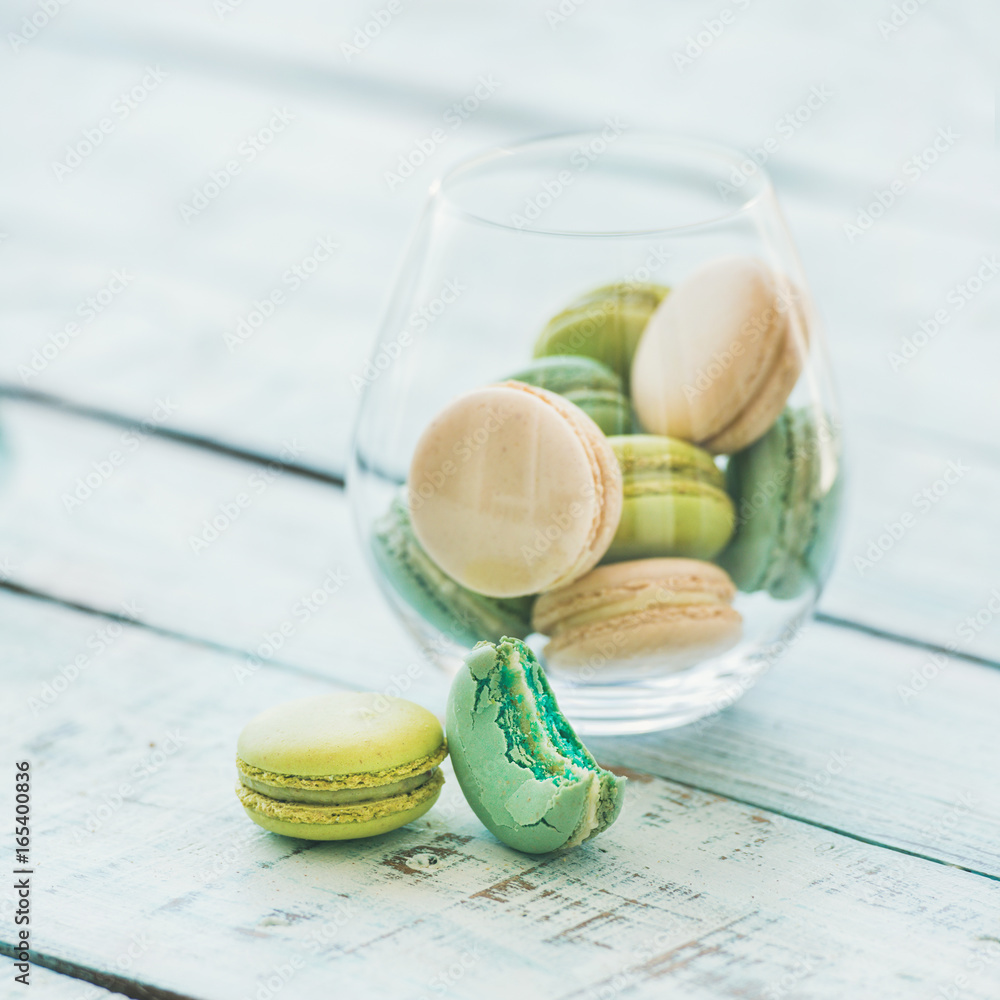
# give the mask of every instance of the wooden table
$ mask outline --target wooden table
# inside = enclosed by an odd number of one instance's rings
[[[453,4],[437,0],[268,6],[232,0],[149,6],[97,0],[62,6],[33,35],[19,20],[42,8],[25,5],[5,16],[5,161],[0,200],[4,335],[0,355],[0,663],[4,684],[3,859],[13,871],[14,760],[31,761],[31,993],[3,958],[0,996],[82,1000],[116,991],[136,998],[533,997],[991,998],[1000,996],[1000,562],[999,341],[997,161],[987,40],[996,38],[996,10],[847,3],[831,8],[767,0],[709,7],[638,0]],[[408,687],[408,696],[440,712],[446,683],[418,654],[384,605],[359,555],[341,481],[356,396],[352,389],[430,178],[468,152],[547,131],[594,127],[613,114],[630,124],[712,137],[766,155],[830,333],[846,413],[854,497],[840,560],[814,623],[738,706],[680,732],[592,742],[597,756],[632,777],[623,818],[605,836],[564,857],[528,858],[488,836],[449,779],[440,803],[421,821],[369,844],[295,844],[250,825],[232,792],[234,739],[247,718],[276,701],[337,689]],[[224,337],[324,239],[338,247],[266,323],[235,345]],[[264,485],[212,544],[195,552],[190,539],[253,480]],[[438,127],[447,135],[400,184],[385,174]],[[903,191],[860,236],[846,228],[897,179]],[[14,954],[16,894],[4,894],[0,952]],[[489,96],[454,128],[448,113],[480,87]]]

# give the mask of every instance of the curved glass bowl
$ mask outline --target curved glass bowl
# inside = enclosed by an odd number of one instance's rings
[[[444,670],[453,672],[473,642],[519,631],[542,659],[562,707],[581,733],[643,732],[680,725],[732,704],[790,643],[818,598],[834,555],[842,479],[839,425],[822,330],[768,177],[737,153],[705,144],[655,135],[625,135],[611,125],[601,134],[553,137],[490,153],[455,169],[434,184],[366,368],[353,379],[362,395],[349,472],[349,491],[359,533],[386,597],[424,650]],[[610,590],[598,587],[544,634],[528,623],[535,595],[486,595],[462,585],[442,570],[440,540],[433,556],[411,532],[407,483],[414,454],[428,425],[460,395],[532,371],[537,355],[594,355],[615,384],[594,382],[581,394],[572,392],[573,363],[554,382],[535,382],[562,394],[612,434],[623,477],[623,520],[631,534],[602,559],[617,566]],[[656,416],[661,383],[678,380],[677,366],[701,349],[702,362],[682,388],[690,396],[732,410],[749,429],[707,438],[695,419]],[[707,354],[706,338],[718,337],[719,303],[734,297],[725,277],[734,259],[775,297],[755,334],[744,324]],[[739,410],[741,384],[771,385],[769,401],[755,395],[756,416]],[[639,451],[620,434],[655,432],[649,476]],[[621,599],[632,569],[660,583],[641,590],[642,601]],[[786,368],[781,386],[774,354],[757,350],[758,336],[780,338]],[[640,565],[641,560],[697,558],[698,566],[673,562]],[[716,565],[732,576],[731,592],[719,587]],[[605,641],[577,642],[593,624]],[[722,623],[692,638],[702,617]],[[649,347],[655,324],[664,347]],[[762,365],[772,374],[762,381],[754,372]],[[551,652],[574,647],[575,657]]]

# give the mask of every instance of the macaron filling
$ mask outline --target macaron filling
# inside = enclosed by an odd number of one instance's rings
[[[476,683],[474,705],[476,709],[485,697],[498,706],[497,721],[506,739],[506,756],[511,762],[527,769],[540,781],[552,780],[558,787],[586,781],[589,785],[584,813],[564,846],[573,847],[602,831],[613,822],[620,807],[618,784],[614,775],[602,769],[579,740],[562,714],[538,664],[530,650],[520,640],[505,638],[498,644],[480,643],[465,661]]]
[[[308,803],[320,805],[338,805],[386,798],[413,791],[431,779],[436,768],[414,776],[386,784],[355,788],[333,788],[329,789],[301,788],[290,785],[277,785],[240,773],[241,784],[246,788],[278,801]]]

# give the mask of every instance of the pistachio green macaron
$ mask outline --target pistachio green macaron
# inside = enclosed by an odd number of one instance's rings
[[[622,470],[624,497],[623,511],[616,534],[603,561],[607,563],[655,557],[684,557],[710,560],[723,549],[732,535],[735,521],[734,505],[726,491],[724,476],[709,453],[687,442],[663,436],[641,435],[616,436],[609,439]]]
[[[558,394],[572,402],[589,416],[606,435],[628,434],[632,431],[634,422],[630,400],[622,393],[622,382],[620,376],[606,365],[596,359],[580,355],[553,355],[537,359],[532,364],[507,378],[543,388]]]
[[[352,839],[386,833],[422,816],[435,803],[444,780],[438,766],[448,752],[441,725],[429,711],[409,701],[379,694],[346,692],[297,700],[275,706],[252,719],[240,734],[237,747],[238,797],[253,822],[275,833],[310,840]]]
[[[621,282],[600,287],[580,296],[550,320],[541,333],[534,348],[534,356],[538,358],[553,355],[581,355],[597,359],[620,375],[627,393],[633,358],[639,341],[651,316],[666,296],[669,289],[655,284],[634,282]]]

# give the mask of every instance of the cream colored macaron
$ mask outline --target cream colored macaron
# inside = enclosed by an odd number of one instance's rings
[[[470,589],[496,598],[538,593],[570,582],[590,570],[605,555],[622,513],[622,477],[614,452],[600,428],[574,404],[547,390],[514,381],[476,389],[453,400],[427,427],[417,444],[409,471],[408,494],[413,529],[428,554],[449,576]]]
[[[532,621],[536,630],[551,637],[543,652],[549,665],[564,669],[590,668],[605,678],[646,668],[680,670],[731,648],[741,638],[742,616],[730,605],[737,591],[726,572],[709,562],[682,558],[652,558],[601,566],[568,586],[541,596],[535,604]]]
[[[727,256],[705,264],[681,283],[652,316],[637,349],[632,370],[633,401],[642,426],[650,432],[685,439],[716,453],[731,453],[742,449],[764,434],[779,415],[799,375],[806,346],[806,332],[789,283],[772,272],[760,259],[747,256]]]

